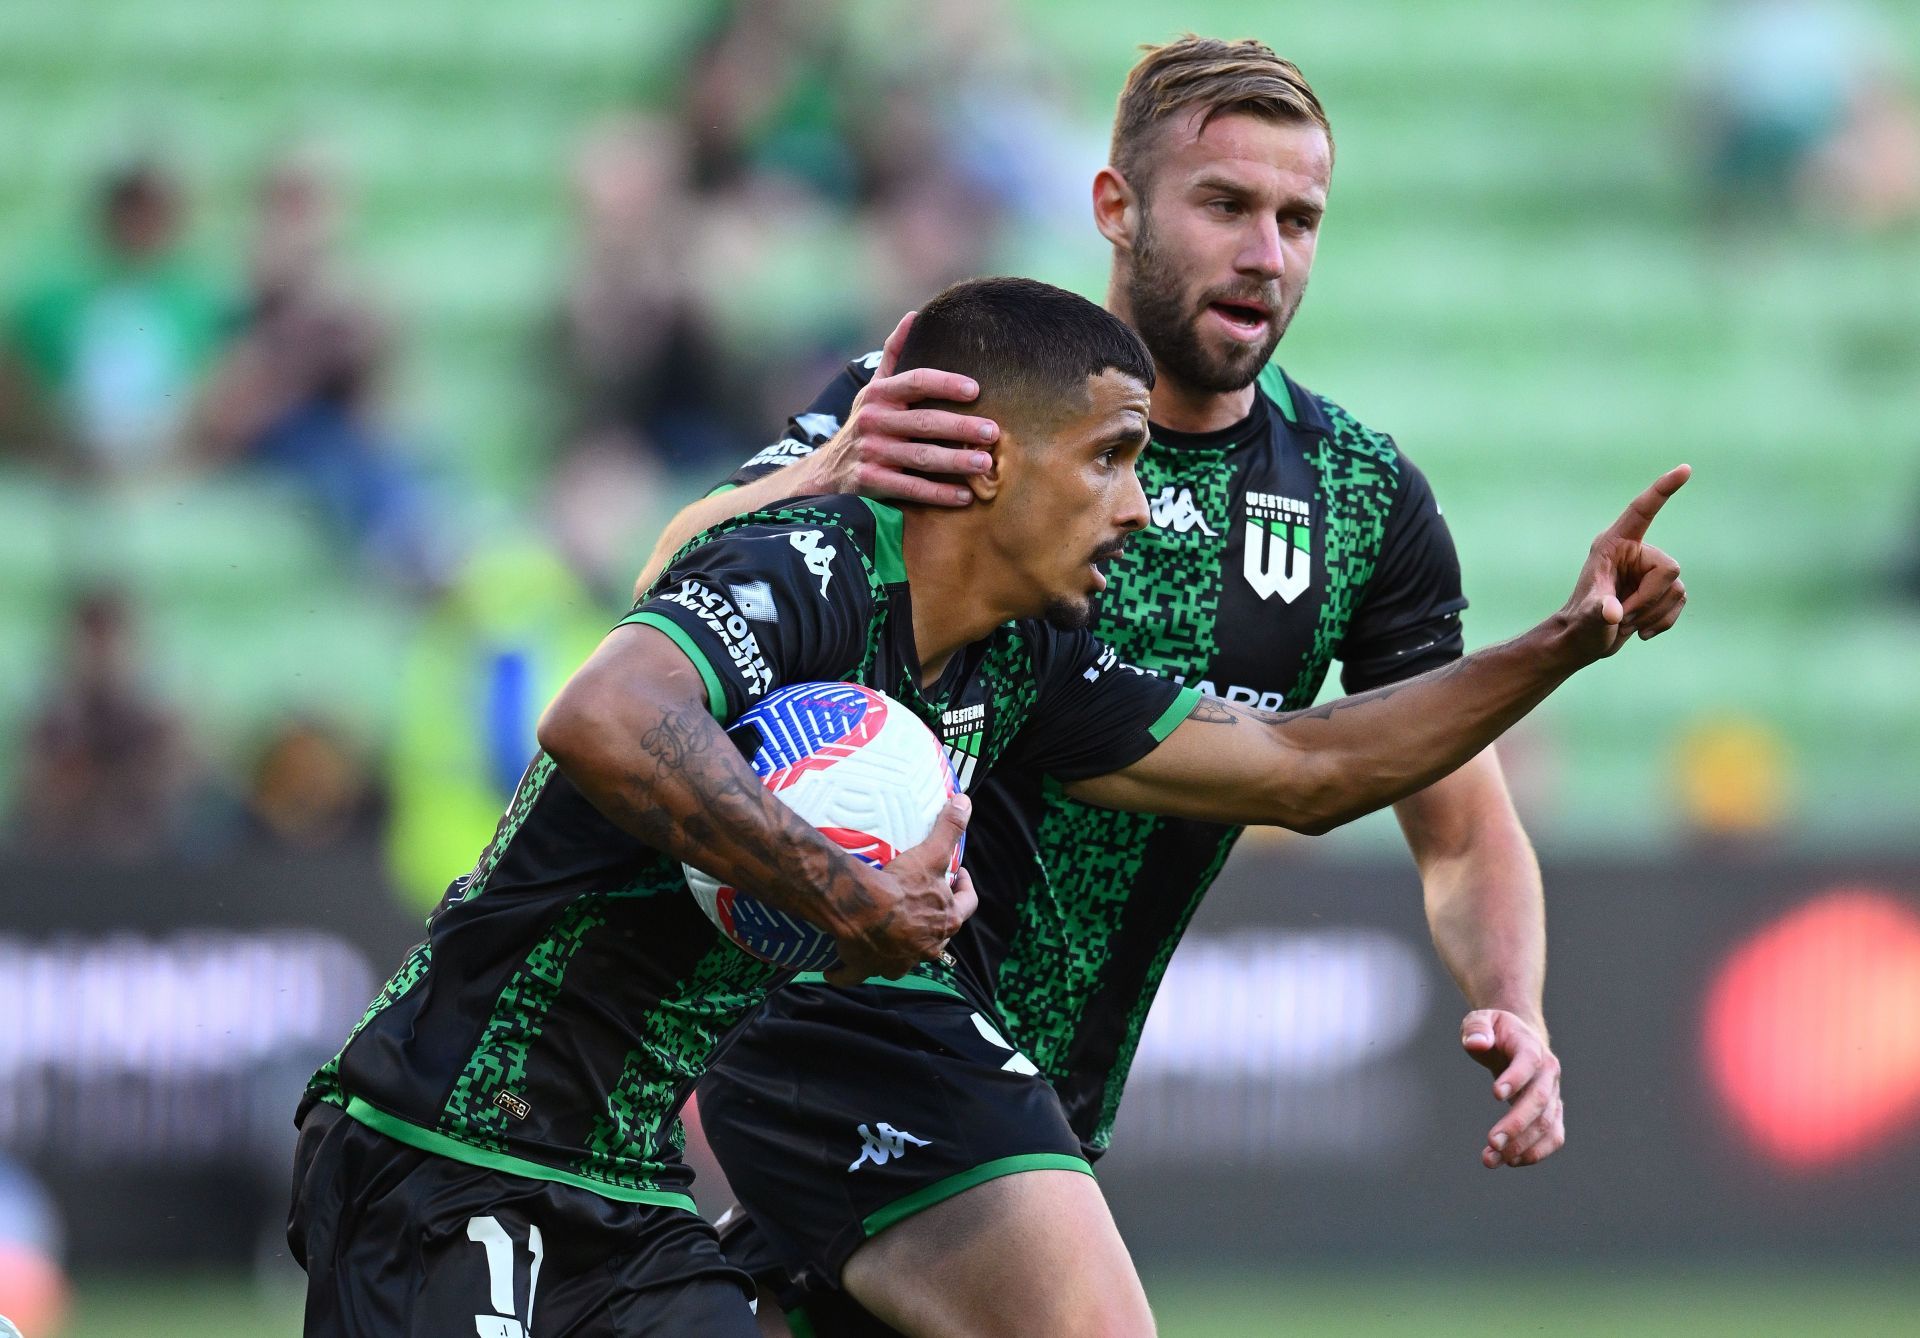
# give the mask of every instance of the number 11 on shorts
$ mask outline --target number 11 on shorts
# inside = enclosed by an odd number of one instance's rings
[[[526,1309],[527,1327],[519,1320],[514,1302],[514,1241],[494,1216],[471,1217],[467,1230],[468,1239],[484,1248],[488,1275],[489,1301],[495,1313],[475,1315],[477,1338],[532,1338],[530,1327],[544,1248],[539,1226],[530,1224],[527,1247],[530,1258],[528,1301]]]

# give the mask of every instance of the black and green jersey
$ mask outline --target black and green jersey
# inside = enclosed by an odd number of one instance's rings
[[[1093,630],[1127,660],[1218,697],[1266,709],[1296,709],[1311,705],[1336,657],[1350,692],[1424,671],[1461,654],[1459,569],[1452,542],[1425,479],[1388,438],[1269,367],[1245,421],[1202,436],[1158,429],[1138,464],[1153,520],[1112,566]],[[1072,802],[1044,775],[1002,770],[977,798],[967,855],[982,907],[952,946],[974,975],[990,984],[1012,1036],[1053,1082],[1090,1154],[1104,1150],[1145,1017],[1172,953],[1239,833],[1239,828],[1095,809]],[[873,354],[848,365],[779,442],[756,455],[731,480],[741,483],[804,456],[832,435],[879,361]]]
[[[616,1199],[690,1206],[676,1110],[724,1034],[780,980],[775,971],[727,942],[690,897],[678,862],[614,826],[543,753],[534,758],[477,867],[455,882],[428,922],[430,932],[379,994],[339,1055],[314,1076],[306,1099],[329,1102],[396,1140],[472,1164],[580,1186]],[[674,640],[702,675],[714,717],[727,724],[776,687],[811,680],[850,680],[891,693],[937,731],[964,723],[985,773],[1005,763],[1071,780],[1122,768],[1152,749],[1190,709],[1198,693],[1124,665],[1088,632],[1062,633],[1036,621],[1011,624],[955,655],[932,686],[920,687],[899,510],[843,497],[810,499],[732,521],[689,544],[625,622],[652,626]]]

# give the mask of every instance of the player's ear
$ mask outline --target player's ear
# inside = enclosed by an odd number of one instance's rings
[[[1002,422],[998,438],[987,447],[987,456],[993,463],[984,474],[973,474],[960,480],[973,494],[973,501],[992,501],[1005,490],[1012,458],[1021,449],[1019,433],[1013,432]]]
[[[985,448],[992,461],[990,468],[983,474],[969,476],[960,480],[969,488],[976,502],[990,502],[995,499],[1004,486],[1004,467],[1007,457],[1009,437],[1003,426],[1001,437]]]
[[[1139,203],[1133,189],[1117,169],[1109,165],[1099,171],[1093,181],[1092,196],[1094,220],[1099,231],[1114,246],[1131,251],[1139,224]]]

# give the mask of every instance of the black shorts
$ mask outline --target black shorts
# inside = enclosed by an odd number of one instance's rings
[[[701,1126],[740,1203],[764,1235],[765,1247],[806,1284],[836,1286],[847,1259],[861,1243],[899,1221],[984,1181],[1029,1169],[1091,1170],[1053,1090],[974,1005],[949,991],[868,985],[847,989],[797,982],[778,991],[736,1037],[698,1087]]]
[[[710,1225],[684,1208],[616,1201],[572,1186],[497,1172],[408,1147],[366,1127],[336,1108],[322,1103],[309,1110],[300,1124],[288,1237],[294,1257],[309,1275],[304,1332],[311,1338],[396,1338],[401,1335],[479,1334],[480,1338],[586,1338],[597,1335],[756,1337],[749,1278],[726,1262]]]

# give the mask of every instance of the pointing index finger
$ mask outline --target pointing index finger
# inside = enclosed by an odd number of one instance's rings
[[[1691,465],[1682,464],[1664,474],[1632,501],[1610,529],[1610,533],[1617,537],[1637,542],[1644,537],[1652,521],[1666,503],[1691,477]]]

